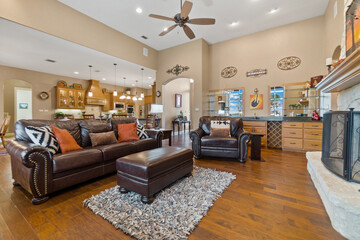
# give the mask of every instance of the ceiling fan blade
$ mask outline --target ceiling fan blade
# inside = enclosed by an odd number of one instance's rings
[[[174,18],[171,18],[159,15],[154,14],[150,14],[149,17],[160,19],[165,20],[174,21]]]
[[[167,30],[160,33],[159,36],[164,36],[165,35],[174,29],[177,25],[178,24],[176,24],[172,26],[167,29]]]
[[[182,7],[181,12],[181,18],[186,19],[188,16],[192,8],[193,3],[189,1],[185,1],[185,2]]]
[[[190,39],[194,39],[195,37],[195,35],[193,31],[186,25],[184,25],[183,28],[185,33]]]
[[[192,19],[187,22],[191,24],[204,25],[211,25],[215,24],[215,19],[209,18],[198,18],[196,19]]]

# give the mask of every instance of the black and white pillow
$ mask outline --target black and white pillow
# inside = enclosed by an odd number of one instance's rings
[[[53,154],[55,154],[60,151],[59,150],[59,144],[53,132],[49,126],[42,127],[38,127],[28,126],[29,127],[25,127],[25,131],[34,144],[39,145],[47,149],[47,150]]]
[[[139,139],[146,139],[150,138],[149,134],[146,132],[148,131],[146,131],[144,126],[140,124],[137,124],[137,133],[139,137]]]

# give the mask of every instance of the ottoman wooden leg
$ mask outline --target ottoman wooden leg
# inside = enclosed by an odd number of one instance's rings
[[[124,194],[129,192],[130,191],[123,187],[120,187],[119,190],[120,193]]]
[[[154,200],[155,198],[152,196],[146,197],[148,196],[143,196],[142,195],[141,200],[144,204],[151,204]]]

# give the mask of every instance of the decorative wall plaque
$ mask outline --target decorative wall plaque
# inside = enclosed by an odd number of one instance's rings
[[[177,76],[183,72],[188,70],[191,69],[187,66],[182,66],[178,64],[172,68],[167,70],[168,75],[169,74],[173,74]]]
[[[260,77],[263,75],[266,75],[267,73],[267,69],[254,69],[254,70],[247,72],[246,75],[248,77],[253,77],[251,78]]]
[[[291,70],[297,68],[301,63],[301,59],[297,57],[293,56],[289,56],[291,57],[287,57],[280,60],[277,65],[279,69],[284,70]]]
[[[224,68],[221,72],[221,76],[224,78],[230,78],[234,77],[237,73],[237,68],[232,66],[231,66]]]

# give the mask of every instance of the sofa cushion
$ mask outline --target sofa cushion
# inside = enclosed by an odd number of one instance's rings
[[[47,150],[53,154],[55,154],[59,152],[60,148],[59,149],[59,144],[50,126],[39,127],[27,126],[29,127],[25,127],[25,131],[34,144],[39,145],[46,148]]]
[[[125,156],[136,152],[136,148],[134,144],[130,142],[127,142],[123,143],[118,143],[107,145],[98,146],[93,148],[94,149],[100,150],[102,152],[103,160],[103,161],[107,161],[116,160],[117,158]]]
[[[81,139],[80,128],[77,120],[58,121],[52,120],[20,120],[16,122],[15,127],[15,139],[18,141],[32,142],[32,141],[26,133],[25,131],[25,127],[29,126],[40,127],[49,126],[51,125],[57,127],[61,129],[65,129],[73,136],[77,143],[77,144],[81,145]]]
[[[118,124],[118,141],[119,143],[124,142],[135,141],[139,140],[139,137],[137,133],[137,123],[135,122],[127,124]]]
[[[102,152],[97,149],[83,149],[81,150],[75,151],[63,154],[58,154],[53,156],[53,173],[58,173],[71,170],[78,168],[89,166],[90,166],[97,163],[101,163],[102,161]]]
[[[216,147],[233,148],[237,148],[237,138],[231,137],[217,137],[205,136],[201,138],[201,146],[208,147]]]
[[[130,123],[137,122],[136,118],[121,117],[119,118],[111,119],[111,125],[116,137],[117,139],[118,137],[118,124],[126,124]]]
[[[107,121],[91,120],[87,120],[85,121],[81,121],[79,124],[81,132],[81,136],[82,142],[81,144],[83,148],[84,147],[91,146],[92,145],[89,133],[97,133],[108,132],[112,130],[112,128],[111,123]]]
[[[132,144],[134,144],[136,148],[136,152],[139,152],[148,150],[153,149],[158,147],[156,139],[148,138],[149,139],[144,139],[137,141]]]
[[[243,123],[242,118],[238,117],[218,117],[214,116],[212,117],[208,116],[204,116],[200,118],[199,123],[199,127],[204,131],[206,135],[210,135],[211,127],[211,121],[217,121],[215,120],[222,121],[230,120],[230,132],[232,137],[235,136],[239,128],[242,129],[243,127]]]
[[[50,126],[60,146],[61,152],[64,153],[70,152],[82,149],[83,148],[79,146],[71,134],[65,129],[61,129],[53,126]]]
[[[117,142],[117,140],[113,131],[108,131],[110,132],[94,133],[89,133],[91,141],[91,146],[93,147],[103,145],[113,144]]]

